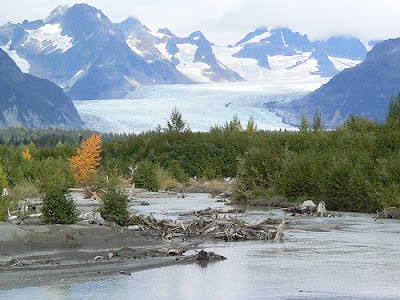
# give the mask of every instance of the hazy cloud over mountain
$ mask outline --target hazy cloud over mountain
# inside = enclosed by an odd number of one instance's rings
[[[136,16],[152,29],[167,27],[178,34],[185,35],[198,29],[202,29],[209,38],[219,44],[233,43],[244,34],[260,26],[287,26],[294,30],[308,33],[311,39],[323,38],[335,34],[341,34],[356,35],[365,40],[378,39],[383,39],[400,36],[400,19],[398,15],[400,5],[398,0],[253,0],[202,0],[198,1],[176,0],[113,0],[89,0],[85,2],[100,9],[115,22],[123,20],[128,16]],[[0,2],[0,25],[9,21],[20,22],[24,19],[32,20],[46,17],[53,8],[60,4],[65,4],[72,6],[77,1],[62,0],[58,1],[50,0],[15,0]]]

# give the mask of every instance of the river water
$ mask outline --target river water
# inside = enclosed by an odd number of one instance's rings
[[[101,281],[18,289],[0,292],[0,299],[187,299],[400,299],[400,221],[388,220],[379,220],[375,222],[373,215],[346,213],[334,218],[294,218],[288,215],[284,217],[292,224],[285,232],[285,241],[281,243],[257,242],[219,243],[204,245],[204,248],[225,256],[227,260],[202,267],[198,265],[179,265],[137,272],[129,276],[110,277]],[[151,206],[140,208],[145,212],[160,216],[166,213],[172,218],[182,212],[179,208],[185,202],[183,211],[187,210],[187,200],[197,208],[213,205],[213,200],[205,196],[194,195],[186,199],[149,199]],[[280,210],[267,210],[253,209],[245,213],[245,218],[257,222],[267,218],[284,216]]]

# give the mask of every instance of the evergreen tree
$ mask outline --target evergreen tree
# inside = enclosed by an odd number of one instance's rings
[[[251,116],[248,121],[246,131],[249,132],[256,132],[258,130],[257,127],[257,126],[253,117],[254,116]]]
[[[67,194],[67,189],[58,185],[54,185],[47,188],[46,192],[42,199],[43,203],[42,210],[43,216],[43,220],[48,224],[72,224],[76,223],[77,219],[77,212],[75,203],[70,194]]]
[[[224,127],[225,130],[228,131],[242,131],[243,129],[242,125],[241,124],[240,120],[237,115],[234,115],[232,121],[226,123]]]
[[[322,129],[322,118],[321,113],[316,110],[316,111],[313,118],[312,129],[314,133],[316,133]]]
[[[308,132],[309,127],[309,123],[307,117],[304,115],[302,115],[301,123],[298,127],[300,133],[304,133]]]
[[[398,97],[392,97],[390,101],[389,108],[387,116],[387,121],[394,121],[399,120],[400,116],[400,93],[396,96]]]
[[[182,132],[184,131],[186,126],[186,122],[183,120],[182,116],[177,107],[174,107],[174,108],[171,113],[170,117],[170,121],[167,122],[167,126],[166,131],[175,132]]]

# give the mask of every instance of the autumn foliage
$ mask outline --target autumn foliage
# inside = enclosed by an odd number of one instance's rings
[[[33,161],[33,157],[31,153],[30,154],[30,150],[27,146],[22,152],[21,154],[22,158],[26,161]]]
[[[102,147],[100,144],[101,140],[101,135],[93,134],[91,137],[83,141],[80,147],[77,148],[77,154],[69,159],[70,164],[73,170],[75,177],[79,182],[83,182],[87,180],[91,174],[95,174],[99,171],[95,168],[100,164]]]

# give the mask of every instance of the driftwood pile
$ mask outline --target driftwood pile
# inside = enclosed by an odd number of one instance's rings
[[[376,218],[375,216],[375,221],[379,219],[400,219],[400,208],[392,207],[386,209],[381,212],[377,211]]]
[[[245,212],[245,209],[239,208],[235,208],[228,210],[219,209],[209,208],[205,208],[207,209],[192,212],[187,214],[182,214],[182,216],[194,216],[198,217],[205,216],[218,216],[218,214],[240,214]]]
[[[304,201],[302,205],[289,207],[287,208],[283,208],[283,211],[290,213],[294,216],[297,214],[302,215],[307,215],[317,217],[332,217],[333,215],[328,212],[324,201],[319,202],[318,207],[313,201],[309,200],[306,200],[308,201]]]
[[[172,241],[175,239],[180,239],[184,240],[190,237],[199,236],[209,236],[227,241],[256,240],[281,241],[283,237],[283,233],[284,221],[276,228],[266,224],[265,222],[255,225],[250,224],[240,219],[225,216],[220,218],[215,210],[207,209],[207,210],[195,212],[195,219],[180,221],[158,221],[150,216],[137,216],[132,219],[128,229],[145,232],[147,234],[158,235],[167,241]]]

